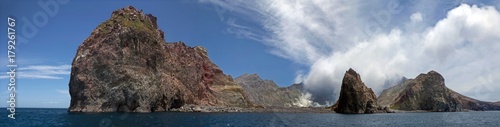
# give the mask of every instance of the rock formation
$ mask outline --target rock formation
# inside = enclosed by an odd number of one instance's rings
[[[359,74],[352,69],[349,69],[345,74],[343,79],[339,98],[336,103],[332,107],[333,110],[338,113],[349,114],[375,113],[383,112],[387,112],[377,105],[377,98],[372,89],[367,87],[362,81]]]
[[[287,89],[291,90],[295,90],[303,92],[304,90],[304,85],[301,81],[301,83],[297,83],[290,85],[292,86],[287,87]]]
[[[418,75],[415,79],[410,79],[400,84],[387,89],[382,92],[378,99],[379,104],[383,106],[387,106],[392,109],[403,110],[415,110],[438,111],[452,111],[475,110],[496,110],[500,109],[500,107],[496,106],[490,102],[485,102],[470,98],[462,95],[450,89],[445,86],[445,81],[441,74],[435,71],[431,71],[426,74],[422,74]]]
[[[113,12],[110,18],[95,28],[89,37],[79,46],[72,64],[69,88],[71,97],[70,112],[112,112],[116,111],[137,112],[167,111],[173,108],[177,108],[187,104],[217,106],[245,107],[250,105],[245,96],[242,87],[234,82],[231,76],[225,75],[219,67],[209,60],[205,47],[190,47],[181,42],[173,43],[166,43],[163,32],[158,29],[156,18],[150,14],[145,14],[131,6],[129,6]]]
[[[258,106],[271,107],[273,106],[278,107],[291,107],[294,101],[301,96],[301,92],[298,85],[287,87],[281,88],[276,85],[273,81],[269,80],[263,80],[256,74],[245,74],[236,78],[235,81],[242,86],[244,91],[248,97],[249,100]]]

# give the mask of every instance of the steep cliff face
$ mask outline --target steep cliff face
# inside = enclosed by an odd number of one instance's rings
[[[236,78],[235,81],[242,86],[250,101],[257,105],[267,107],[273,107],[271,106],[280,107],[291,107],[294,101],[298,99],[301,95],[301,91],[299,90],[300,86],[296,85],[292,87],[281,88],[276,85],[273,81],[269,80],[263,80],[256,74],[245,74]]]
[[[462,109],[459,99],[451,94],[449,89],[445,87],[444,78],[438,73],[434,71],[431,71],[426,74],[421,74],[415,79],[411,79],[406,81],[399,85],[395,86],[383,91],[379,98],[379,103],[383,105],[389,105],[391,108],[401,110],[418,110],[441,111],[461,111]]]
[[[359,74],[352,69],[349,69],[345,74],[343,79],[339,98],[337,102],[332,107],[333,110],[338,113],[351,114],[374,113],[383,112],[387,112],[377,105],[377,98],[372,89],[367,87],[362,81]]]
[[[403,110],[415,110],[438,111],[463,111],[464,109],[475,110],[496,110],[500,109],[500,108],[496,106],[489,102],[484,102],[464,96],[450,89],[445,86],[445,81],[441,74],[435,71],[431,71],[426,74],[421,74],[414,79],[411,79],[383,91],[378,99],[380,105],[384,106],[388,106],[392,109]]]
[[[296,84],[292,84],[292,85],[287,87],[287,89],[292,90],[302,91],[300,92],[304,91],[304,84],[302,83],[294,83]]]
[[[209,60],[206,49],[202,47],[190,47],[181,42],[173,43],[166,43],[162,32],[156,23],[156,17],[149,14],[145,14],[131,6],[113,11],[111,18],[99,25],[79,47],[73,60],[69,85],[71,100],[69,111],[74,112],[112,112],[116,111],[139,112],[166,111],[172,108],[176,108],[186,104],[245,107],[249,105],[244,95],[242,87],[234,82],[230,76],[224,74],[220,68]]]

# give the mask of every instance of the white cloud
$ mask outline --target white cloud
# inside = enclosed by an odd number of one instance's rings
[[[312,101],[311,100],[312,95],[309,93],[302,93],[302,95],[293,102],[292,105],[299,107],[308,107],[312,106],[314,102]]]
[[[299,63],[310,64],[317,59],[330,53],[331,49],[342,49],[349,46],[349,43],[341,43],[333,42],[330,40],[342,41],[353,38],[344,38],[344,36],[337,36],[337,34],[344,35],[351,35],[352,32],[343,32],[347,30],[357,30],[355,32],[360,32],[363,26],[357,26],[351,22],[357,22],[361,19],[353,19],[357,14],[356,8],[359,1],[331,0],[295,1],[274,0],[238,1],[208,0],[200,0],[200,2],[205,3],[209,2],[216,5],[215,9],[219,16],[224,16],[220,19],[229,19],[232,17],[224,17],[227,12],[235,12],[245,15],[241,17],[251,17],[250,20],[256,20],[261,24],[263,31],[267,31],[267,33],[261,34],[253,32],[256,30],[246,30],[249,28],[235,24],[234,19],[227,22],[230,28],[244,28],[232,30],[236,35],[251,35],[249,39],[258,40],[263,40],[264,43],[276,48],[270,52],[276,55],[293,60]],[[217,8],[222,7],[222,9]]]
[[[413,14],[410,16],[411,21],[414,22],[419,22],[423,21],[422,13],[418,12]]]
[[[50,104],[58,104],[60,102],[56,101],[46,101],[41,103]]]
[[[69,91],[67,90],[56,90],[58,93],[65,94],[69,95]]]
[[[305,78],[302,70],[300,70],[296,72],[296,76],[294,80],[295,85],[296,84],[301,83],[304,81],[304,77]]]
[[[226,31],[230,33],[234,34],[238,37],[243,38],[250,39],[261,42],[263,41],[263,37],[259,37],[263,34],[262,33],[257,31],[257,30],[244,26],[240,25],[236,23],[236,19],[229,18],[227,21],[227,23],[229,26]]]
[[[316,102],[314,102],[310,99],[312,99],[312,94],[305,92],[307,93],[302,93],[300,97],[295,99],[293,103],[292,104],[293,106],[302,107],[323,107],[333,105],[331,102],[326,102],[326,104],[324,105],[322,105]]]
[[[16,78],[20,78],[37,79],[63,79],[63,77],[61,76],[68,75],[71,73],[71,65],[60,65],[56,66],[46,65],[33,65],[31,66],[24,67],[18,66],[20,67],[16,69]],[[4,74],[0,76],[1,79],[8,78],[10,77],[6,74]]]
[[[500,73],[500,57],[495,54],[500,54],[500,12],[492,6],[481,6],[462,4],[443,11],[444,16],[437,20],[427,20],[427,14],[441,11],[432,11],[438,8],[448,8],[441,7],[441,3],[430,3],[426,1],[414,3],[418,11],[403,17],[411,20],[390,20],[396,18],[396,13],[383,16],[382,10],[386,10],[390,2],[378,1],[367,2],[354,0],[350,1],[338,0],[289,1],[285,0],[265,1],[241,2],[219,1],[211,2],[225,8],[230,8],[236,13],[258,15],[259,22],[268,33],[269,37],[264,43],[275,48],[272,53],[295,62],[310,66],[309,72],[304,75],[298,75],[296,79],[304,78],[305,87],[312,90],[313,100],[315,94],[330,95],[335,98],[334,94],[339,92],[340,85],[344,72],[349,68],[353,68],[360,74],[366,85],[373,88],[378,94],[383,88],[384,82],[398,76],[414,77],[421,73],[425,73],[431,70],[435,70],[439,72],[445,77],[447,86],[456,91],[480,100],[499,101],[500,91],[499,81]],[[384,29],[367,32],[366,27],[374,24],[384,28]],[[403,26],[394,26],[392,21],[402,21]],[[447,6],[456,4],[456,2],[447,2]],[[374,10],[378,15],[370,15]]]

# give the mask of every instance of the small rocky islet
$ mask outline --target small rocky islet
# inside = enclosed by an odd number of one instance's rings
[[[386,107],[382,107],[377,104],[377,98],[374,92],[363,83],[359,74],[351,68],[345,73],[342,83],[340,94],[339,98],[335,104],[330,108],[337,113],[350,114],[361,114],[382,113],[393,113]]]
[[[356,114],[371,113],[390,113],[395,111],[457,111],[480,110],[500,110],[500,102],[485,102],[461,95],[446,87],[443,78],[439,73],[432,71],[426,74],[421,74],[414,79],[410,79],[383,91],[378,98],[362,81],[359,74],[352,69],[346,71],[342,83],[340,96],[337,102],[331,107],[299,107],[293,104],[303,93],[303,84],[295,84],[288,87],[280,88],[272,80],[263,80],[256,74],[245,74],[234,79],[225,73],[209,59],[207,50],[200,46],[190,47],[181,42],[166,42],[164,32],[158,28],[156,17],[150,14],[145,14],[131,6],[127,6],[112,13],[111,18],[105,21],[95,28],[87,39],[79,46],[72,64],[69,86],[69,90],[71,98],[69,112],[155,112],[168,111],[191,112],[303,112]]]

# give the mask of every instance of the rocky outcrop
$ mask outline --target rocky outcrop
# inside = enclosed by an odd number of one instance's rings
[[[401,110],[411,111],[415,110],[436,111],[442,111],[449,112],[469,110],[496,110],[500,109],[500,107],[496,106],[490,102],[485,102],[470,98],[460,94],[450,89],[445,86],[445,81],[442,75],[435,71],[431,71],[426,74],[422,74],[418,75],[415,79],[410,79],[400,84],[387,89],[382,92],[378,99],[379,104],[383,106],[387,106],[392,109]]]
[[[248,97],[249,100],[258,106],[270,107],[274,106],[279,107],[291,107],[294,101],[301,96],[300,86],[298,85],[287,87],[280,88],[271,80],[263,80],[256,74],[245,74],[236,78],[235,81],[242,86],[244,91]]]
[[[304,85],[301,81],[301,83],[297,83],[293,84],[292,85],[287,87],[287,89],[291,90],[295,90],[303,92],[304,90]]]
[[[99,25],[83,43],[79,46],[72,64],[69,88],[71,99],[69,112],[113,112],[117,111],[134,112],[144,112],[167,111],[173,108],[178,108],[186,104],[216,106],[243,107],[250,105],[245,96],[242,87],[234,82],[231,76],[225,75],[219,67],[209,60],[205,47],[190,47],[181,42],[171,43],[166,43],[163,33],[158,27],[155,17],[149,14],[145,14],[131,6],[129,6],[112,12],[111,18]]]
[[[339,98],[337,102],[331,107],[336,113],[351,114],[375,113],[384,112],[388,112],[377,105],[377,98],[372,89],[367,87],[362,81],[359,74],[352,69],[349,69],[345,74],[343,79]]]
[[[452,92],[450,93],[454,96],[458,97],[462,105],[462,108],[466,110],[482,111],[489,110],[500,110],[500,104],[491,102],[488,102],[482,101],[465,96],[460,94],[456,92],[451,90]]]

